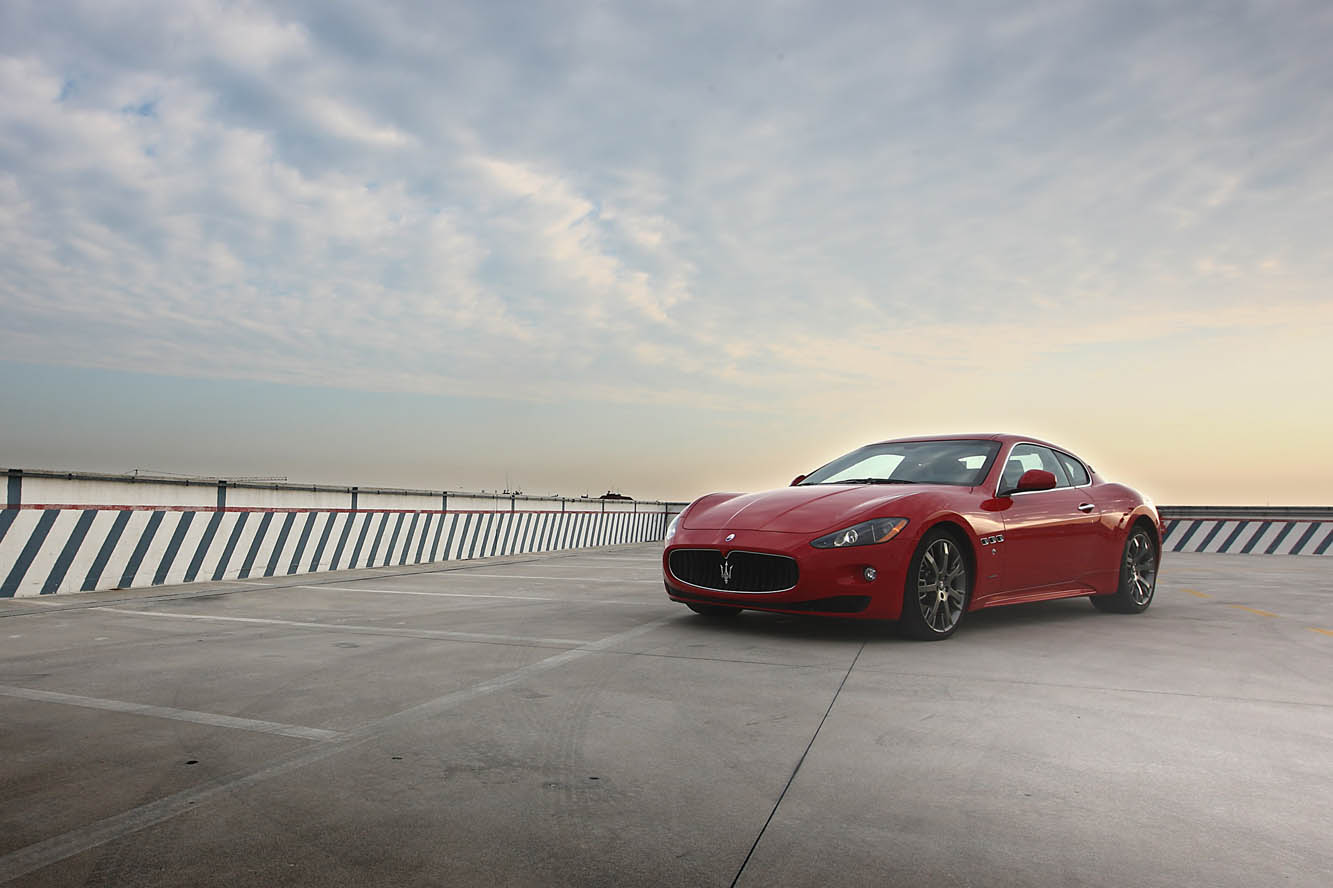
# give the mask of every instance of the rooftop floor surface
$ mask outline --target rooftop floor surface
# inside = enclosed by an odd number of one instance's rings
[[[0,883],[27,886],[325,885],[682,886],[1327,886],[1333,863],[1333,569],[1318,557],[1166,554],[1153,607],[1140,616],[1099,614],[1083,598],[976,612],[946,643],[907,642],[885,624],[747,613],[728,621],[697,616],[664,596],[658,544],[416,566],[0,601]]]

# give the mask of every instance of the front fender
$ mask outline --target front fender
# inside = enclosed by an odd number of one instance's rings
[[[998,513],[986,513],[966,514],[955,509],[940,507],[921,519],[910,540],[913,551],[929,531],[942,526],[949,526],[962,537],[970,562],[973,578],[969,609],[973,609],[974,604],[999,591],[1002,580],[1002,542],[993,538],[1003,537],[1004,525]],[[982,538],[993,541],[986,545],[982,544]]]

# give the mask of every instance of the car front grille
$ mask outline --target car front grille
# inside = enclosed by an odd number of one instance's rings
[[[799,574],[796,560],[785,556],[739,551],[730,552],[724,557],[722,551],[711,549],[677,549],[669,555],[669,569],[676,579],[697,587],[729,592],[762,593],[786,591],[796,586]]]

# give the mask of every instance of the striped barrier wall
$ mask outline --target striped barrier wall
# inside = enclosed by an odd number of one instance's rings
[[[591,500],[460,493],[257,485],[251,487],[135,480],[132,490],[123,477],[42,474],[9,470],[8,499],[0,514],[0,598],[293,575],[322,571],[411,565],[662,540],[670,518],[683,504]],[[91,493],[92,502],[23,502],[29,493]],[[305,505],[226,505],[227,497],[256,501],[305,500]],[[181,504],[123,504],[127,491],[149,501],[187,500]],[[403,505],[423,505],[425,496],[442,508],[408,508]],[[95,501],[97,496],[122,498],[122,504]],[[353,507],[333,507],[331,500],[349,500]],[[216,506],[200,502],[216,496]]]
[[[1333,509],[1301,509],[1237,508],[1210,510],[1199,507],[1163,507],[1161,511],[1165,527],[1163,552],[1256,555],[1301,555],[1316,556],[1333,555]]]
[[[109,506],[23,505],[0,516],[0,568],[8,568],[0,586],[0,598],[276,576],[356,568],[396,566],[662,540],[668,518],[664,512],[515,511],[495,512],[380,510],[325,510]]]

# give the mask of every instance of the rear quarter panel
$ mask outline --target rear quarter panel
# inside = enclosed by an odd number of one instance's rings
[[[1135,489],[1119,483],[1100,483],[1094,486],[1094,497],[1100,514],[1099,533],[1099,564],[1090,576],[1090,582],[1098,591],[1108,594],[1115,592],[1119,582],[1120,561],[1131,527],[1142,519],[1152,523],[1160,557],[1162,524],[1155,506]]]

